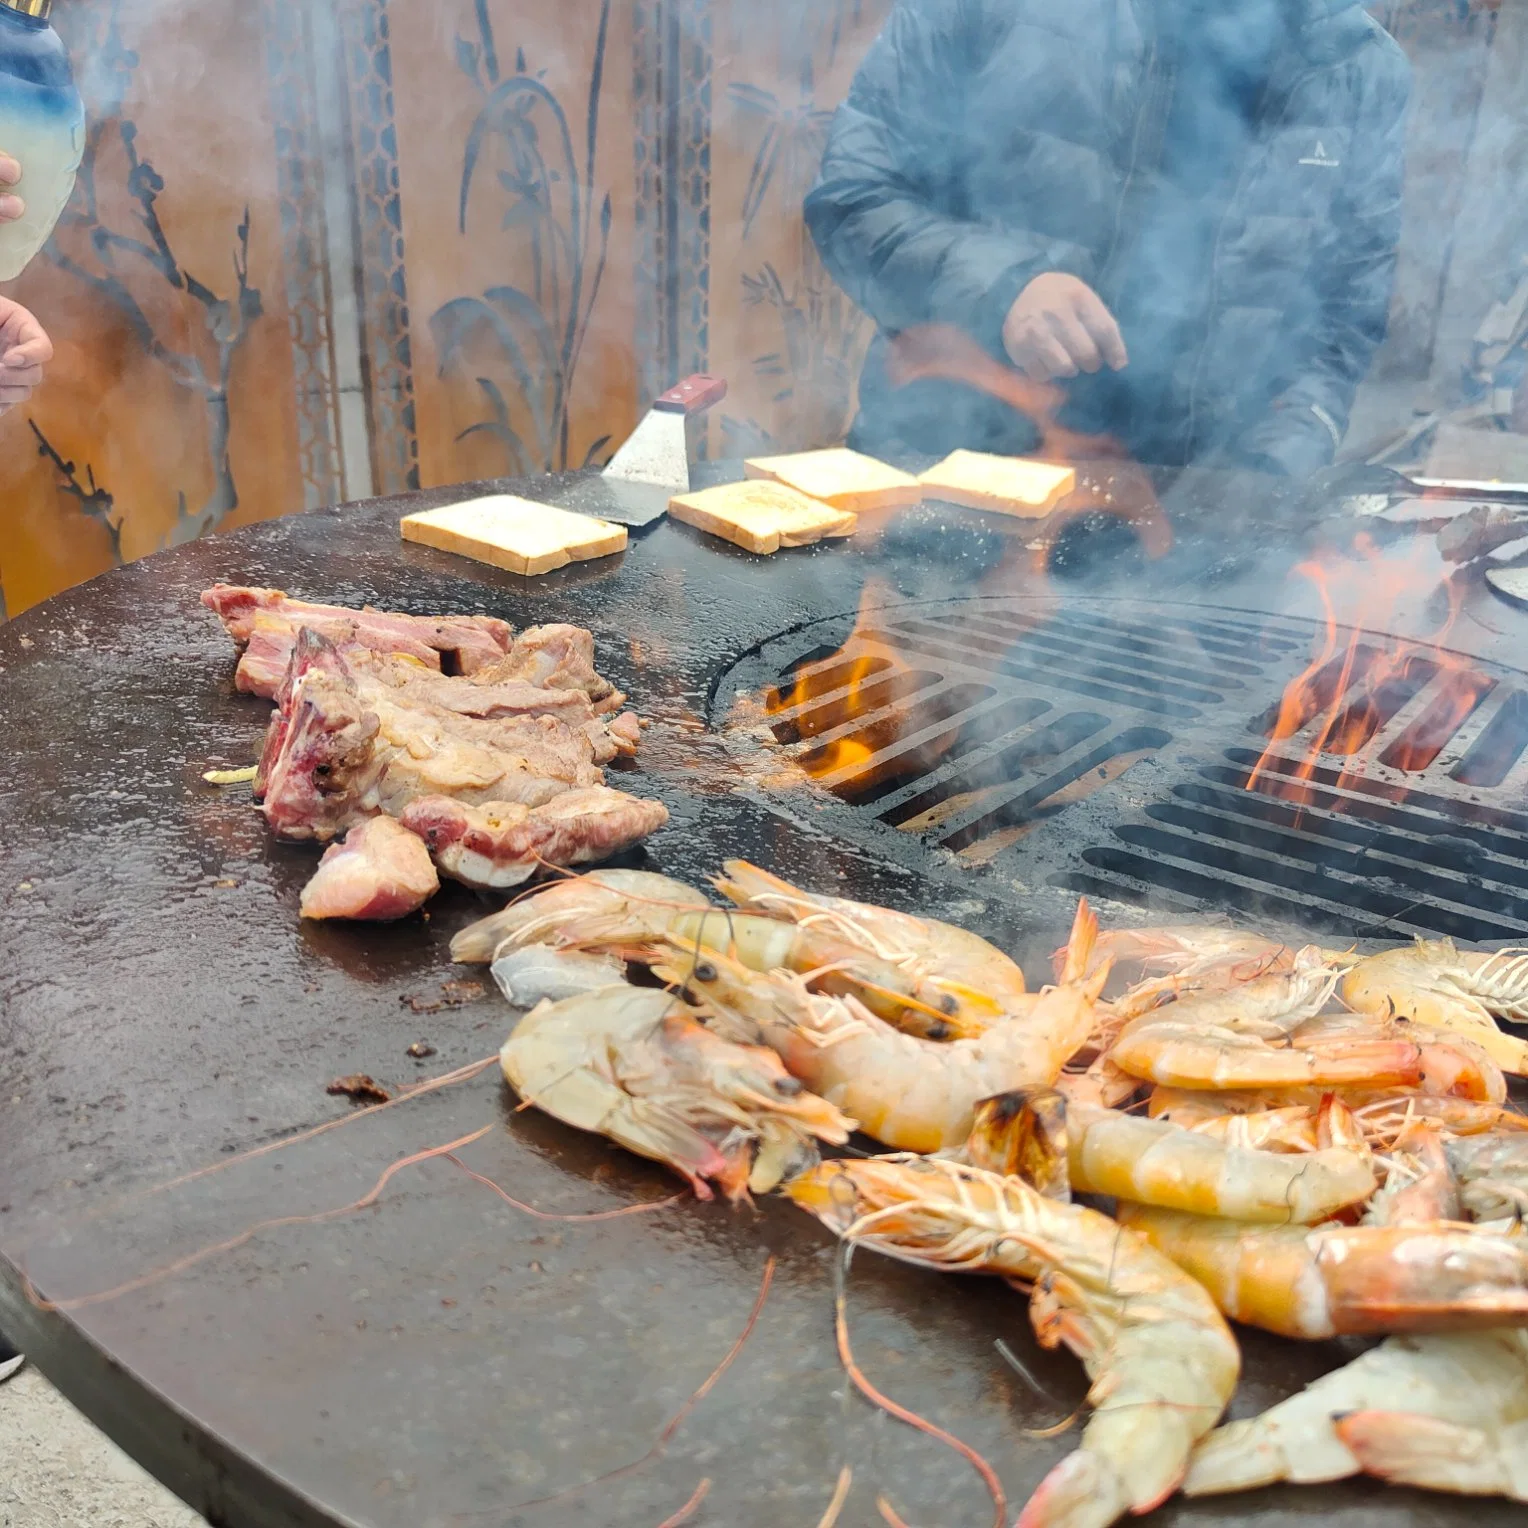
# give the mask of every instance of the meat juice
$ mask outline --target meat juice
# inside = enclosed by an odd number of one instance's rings
[[[84,112],[63,43],[47,20],[51,0],[0,0],[0,150],[22,165],[22,181],[13,189],[25,202],[25,213],[18,221],[0,222],[0,283],[15,279],[46,242],[70,197],[84,147]]]

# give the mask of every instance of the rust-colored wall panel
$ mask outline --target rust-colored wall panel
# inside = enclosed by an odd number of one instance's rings
[[[17,282],[11,294],[35,311],[54,337],[58,357],[33,404],[0,421],[0,569],[11,613],[112,565],[203,529],[283,513],[298,506],[290,356],[281,294],[279,237],[257,13],[226,2],[177,13],[173,32],[147,4],[81,4],[60,18],[92,117],[93,173],[86,174],[49,250]],[[73,488],[57,465],[40,454],[33,424],[64,461],[74,463]],[[246,201],[251,214],[241,317],[241,229]]]
[[[581,465],[607,456],[635,422],[631,40],[629,7],[606,0],[566,0],[557,6],[404,0],[392,15],[404,231],[408,255],[421,479],[427,485]]]
[[[768,448],[799,449],[841,442],[852,420],[856,380],[873,328],[840,291],[824,269],[802,220],[801,204],[817,173],[833,110],[846,94],[855,69],[890,9],[889,0],[794,0],[766,10],[739,0],[718,8],[713,89],[712,196],[712,368],[729,378],[732,392],[719,420],[713,447],[728,457]]]

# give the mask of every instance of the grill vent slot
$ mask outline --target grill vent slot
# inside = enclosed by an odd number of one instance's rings
[[[1081,600],[1059,612],[1049,601],[981,597],[937,604],[881,605],[873,625],[835,646],[826,634],[845,619],[774,638],[739,662],[718,686],[714,719],[721,725],[739,699],[763,697],[772,733],[801,771],[798,787],[772,766],[770,790],[824,792],[837,802],[815,823],[935,874],[959,877],[978,866],[1001,870],[984,888],[1051,886],[1183,916],[1227,911],[1349,937],[1410,934],[1507,941],[1528,938],[1528,682],[1521,673],[1434,649],[1277,618],[1127,601]],[[735,747],[753,751],[753,730],[737,729]]]

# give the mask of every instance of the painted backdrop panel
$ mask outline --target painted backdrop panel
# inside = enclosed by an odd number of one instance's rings
[[[113,565],[207,531],[298,508],[291,364],[282,296],[270,118],[257,9],[223,0],[167,12],[142,0],[80,0],[59,14],[91,116],[86,160],[77,191],[51,245],[15,285],[14,295],[38,314],[56,341],[57,359],[33,405],[0,418],[0,579],[12,611]]]
[[[846,94],[857,65],[890,11],[889,0],[785,0],[766,9],[740,0],[714,6],[717,31],[713,85],[711,367],[728,378],[732,391],[719,419],[719,451],[729,457],[767,449],[802,449],[841,442],[852,420],[857,378],[873,329],[827,274],[801,217],[802,200],[816,177],[833,111]]]
[[[393,6],[394,75],[410,296],[421,479],[426,485],[584,465],[607,457],[636,421],[636,374],[633,356],[633,190],[630,7],[610,0],[563,0],[555,6],[528,7],[513,0],[402,0]]]

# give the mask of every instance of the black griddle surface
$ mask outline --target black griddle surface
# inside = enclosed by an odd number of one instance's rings
[[[79,1303],[271,1220],[326,1212],[365,1195],[392,1162],[492,1126],[463,1160],[543,1212],[600,1212],[666,1199],[677,1185],[661,1170],[514,1104],[495,1071],[251,1159],[243,1154],[352,1113],[324,1084],[360,1071],[396,1088],[496,1053],[512,1017],[497,997],[428,1013],[453,978],[448,938],[488,905],[450,889],[420,918],[389,929],[300,926],[296,900],[316,852],[271,841],[244,790],[207,787],[202,771],[252,762],[270,706],[232,692],[232,646],[196,597],[213,580],[276,585],[313,599],[420,611],[488,611],[523,625],[562,618],[594,628],[601,664],[654,722],[642,762],[612,781],[666,800],[674,821],[631,861],[697,882],[737,853],[812,885],[944,915],[1039,950],[1060,930],[1015,927],[986,902],[837,844],[807,806],[787,820],[737,791],[727,756],[702,730],[709,684],[762,636],[854,607],[870,573],[929,598],[956,591],[992,559],[978,516],[927,557],[928,510],[868,552],[849,544],[757,559],[668,523],[634,539],[626,555],[531,582],[398,541],[398,514],[463,490],[285,519],[167,553],[97,579],[0,629],[0,1324],[80,1407],[215,1524],[235,1528],[658,1525],[710,1479],[696,1524],[768,1525],[818,1522],[844,1465],[855,1473],[841,1525],[876,1524],[882,1491],[910,1523],[990,1523],[987,1494],[959,1457],[881,1415],[848,1390],[832,1343],[833,1242],[812,1221],[778,1200],[742,1210],[687,1200],[655,1213],[580,1225],[522,1214],[442,1158],[400,1171],[372,1209],[319,1224],[271,1226],[168,1277],[96,1303]],[[1076,1362],[1035,1348],[1021,1298],[990,1281],[942,1279],[860,1255],[849,1282],[855,1357],[877,1384],[986,1454],[1017,1506],[1077,1440],[1026,1437],[1069,1414],[1085,1390]],[[1520,1521],[1520,1507],[1449,1501],[1357,1483],[1169,1506],[1151,1520],[1165,1524],[1504,1525]],[[1298,1347],[1249,1333],[1237,1416],[1258,1411],[1346,1358],[1341,1347]],[[758,1326],[734,1364],[658,1455],[614,1479],[574,1489],[642,1459],[741,1332],[772,1254],[779,1265]],[[1040,1397],[993,1350],[1003,1337],[1046,1391]],[[23,1271],[64,1311],[42,1308],[25,1290]]]

